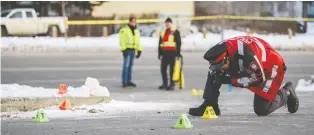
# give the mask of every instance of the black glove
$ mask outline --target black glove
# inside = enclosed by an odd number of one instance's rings
[[[123,52],[122,50],[123,57],[126,57],[127,55],[127,51],[125,49]]]
[[[176,55],[177,57],[181,57],[181,53],[179,52],[177,52]]]
[[[158,56],[158,60],[161,60],[162,57],[159,53]]]
[[[137,51],[136,59],[137,57],[137,59],[140,58],[141,54],[141,51]]]

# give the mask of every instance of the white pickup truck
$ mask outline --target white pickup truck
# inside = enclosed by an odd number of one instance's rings
[[[45,35],[52,36],[58,34],[62,34],[66,32],[68,27],[66,24],[67,18],[65,17],[37,17],[38,14],[36,13],[34,9],[30,8],[16,8],[18,9],[14,9],[1,11],[1,36],[7,36],[11,35],[22,36],[30,36]]]

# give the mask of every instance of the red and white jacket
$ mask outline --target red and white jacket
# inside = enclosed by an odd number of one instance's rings
[[[283,80],[285,71],[285,67],[283,58],[274,50],[271,47],[267,42],[259,38],[250,36],[239,36],[220,42],[227,45],[227,51],[229,55],[231,64],[231,74],[230,72],[231,80],[231,85],[238,87],[247,88],[251,91],[260,96],[271,101],[275,99],[278,90],[279,90]]]

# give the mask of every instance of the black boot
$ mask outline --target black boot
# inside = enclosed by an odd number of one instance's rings
[[[215,103],[214,105],[209,102],[210,101],[205,100],[198,108],[190,108],[189,110],[189,114],[193,116],[202,116],[204,113],[207,106],[212,106],[217,116],[220,115],[220,111],[218,103]]]
[[[167,88],[167,90],[174,90],[174,88],[175,84],[173,83],[171,83]]]
[[[163,84],[160,86],[159,87],[160,90],[165,89],[167,89],[167,85]]]
[[[122,86],[124,88],[126,88],[128,86],[127,83],[123,83]]]
[[[132,82],[128,82],[127,85],[127,86],[136,87],[136,84]]]
[[[297,112],[299,105],[299,100],[297,96],[294,87],[293,89],[293,84],[291,82],[287,82],[283,87],[283,89],[286,89],[287,90],[289,94],[287,103],[288,107],[288,111],[291,113],[293,113]]]

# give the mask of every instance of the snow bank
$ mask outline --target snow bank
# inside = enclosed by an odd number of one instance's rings
[[[112,49],[119,49],[119,37],[116,33],[107,37],[76,37],[66,38],[36,37],[35,38],[29,37],[5,37],[1,39],[1,48],[9,48],[30,46],[37,47],[75,48],[81,49],[98,47]],[[314,39],[313,41],[314,34],[298,34],[290,40],[287,35],[279,35],[271,34],[267,35],[259,34],[252,34],[265,40],[270,43],[273,47],[283,49],[295,48],[314,47]],[[202,33],[198,33],[182,38],[182,50],[207,49],[211,47],[221,41],[221,34],[208,33],[205,40]],[[158,40],[160,40],[156,37],[141,37],[140,41],[143,48],[157,48]],[[232,30],[224,30],[224,39],[225,39],[237,36],[243,36],[247,34],[244,32]]]
[[[314,47],[314,39],[313,41],[314,34],[298,34],[291,39],[289,39],[287,35],[282,35],[268,34],[270,35],[256,34],[256,33],[251,36],[253,36],[258,37],[268,42],[272,47],[280,49],[288,49],[308,47]],[[207,33],[207,35],[206,39],[203,38],[203,34],[202,33],[198,33],[198,34],[191,35],[184,38],[183,39],[183,43],[182,48],[188,49],[187,48],[203,49],[207,49],[211,47],[221,41],[221,35],[219,34]],[[240,36],[244,36],[247,34],[244,32],[232,30],[225,30],[224,33],[224,39],[233,38],[231,37]]]
[[[89,85],[84,85],[80,87],[75,88],[70,86],[67,88],[68,92],[63,95],[58,95],[58,93],[59,89],[54,89],[39,87],[33,87],[25,85],[13,84],[1,84],[1,98],[6,97],[60,97],[64,96],[79,97],[101,96],[110,96],[110,94],[107,88],[99,85],[99,82],[98,85],[93,84]],[[88,77],[85,84],[89,84],[90,83],[90,79],[95,79],[98,83],[98,80],[93,78]]]
[[[173,110],[173,108],[186,108],[189,106],[187,105],[182,103],[174,102],[170,103],[156,102],[138,102],[124,101],[120,101],[112,100],[111,102],[107,103],[101,103],[96,105],[92,105],[86,106],[88,105],[77,106],[73,107],[73,110],[60,110],[57,106],[47,107],[49,108],[44,108],[44,112],[48,117],[49,119],[58,118],[75,118],[79,119],[83,117],[92,115],[94,115],[89,112],[91,109],[100,110],[102,111],[97,112],[98,116],[107,117],[111,117],[117,114],[134,112],[151,111],[160,111]],[[31,111],[33,112],[2,112],[2,118],[8,117],[13,118],[26,118],[30,119],[36,115],[36,111]]]
[[[297,85],[295,89],[297,91],[314,91],[314,74],[311,78],[313,79],[306,81],[305,79],[301,79],[299,80]]]
[[[187,104],[180,102],[142,102],[124,101],[120,101],[112,100],[108,103],[106,102],[93,105],[89,105],[73,106],[73,110],[60,110],[58,106],[54,106],[43,108],[45,113],[47,114],[48,118],[79,118],[91,115],[91,110],[94,110],[102,116],[114,115],[116,114],[133,112],[148,111],[159,111],[170,110],[174,108],[188,108]],[[25,85],[13,84],[1,84],[1,98],[6,97],[59,97],[58,93],[58,89],[52,89],[40,87],[33,87]],[[109,96],[109,91],[106,94],[107,88],[100,85],[98,80],[94,78],[88,77],[85,82],[83,86],[76,88],[69,86],[67,96],[80,97],[88,97],[93,94],[96,96]],[[25,118],[30,119],[36,115],[36,111],[29,112],[2,112],[1,117],[4,118]]]
[[[105,37],[77,37],[67,38],[59,37],[61,38],[41,37],[33,37],[35,38],[29,37],[7,37],[1,38],[1,48],[6,48],[24,46],[39,46],[43,47],[47,46],[52,47],[60,47],[58,48],[67,47],[81,48],[100,47],[118,49],[119,47],[119,35],[115,34],[110,36],[103,38]],[[154,46],[159,42],[157,38],[142,37],[141,40],[141,45],[145,47]],[[156,44],[152,44],[152,43],[156,43]]]
[[[2,99],[4,97],[60,97],[60,95],[58,95],[58,89],[52,89],[40,87],[33,87],[25,85],[13,84],[1,84],[1,95]],[[76,88],[69,86],[67,95],[69,96],[78,97],[89,97],[89,89],[85,86],[80,87]]]
[[[89,94],[92,96],[97,96],[101,95],[110,96],[108,89],[105,87],[100,86],[100,84],[98,80],[94,78],[88,77],[85,82],[85,83],[84,87],[85,85],[89,90]]]

